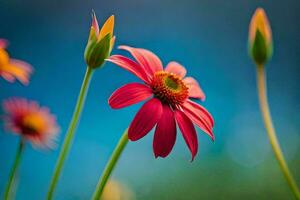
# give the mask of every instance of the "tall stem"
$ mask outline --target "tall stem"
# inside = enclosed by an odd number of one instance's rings
[[[268,103],[267,94],[265,71],[264,66],[257,66],[257,82],[258,92],[260,107],[265,126],[271,145],[276,158],[283,173],[287,181],[289,186],[293,192],[297,200],[300,200],[300,193],[297,185],[290,171],[286,162],[278,141],[274,127],[272,121]]]
[[[89,86],[92,76],[94,70],[92,68],[88,67],[87,68],[81,88],[75,109],[67,132],[57,161],[51,181],[47,195],[46,199],[49,200],[53,198],[53,194],[56,186],[64,164],[64,162],[69,152],[73,139],[77,125],[79,121],[82,110],[88,90]]]
[[[98,200],[100,199],[106,184],[119,158],[125,147],[128,142],[128,130],[127,128],[121,137],[110,158],[108,162],[96,187],[96,189],[93,195],[93,200]]]
[[[24,142],[22,138],[21,137],[19,144],[15,159],[15,160],[12,167],[9,178],[4,195],[4,200],[8,200],[11,199],[12,194],[12,188],[14,184],[15,180],[15,178],[20,162],[22,155],[22,154],[24,147]]]

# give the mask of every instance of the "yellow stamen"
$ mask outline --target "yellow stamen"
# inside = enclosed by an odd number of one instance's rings
[[[188,96],[188,88],[184,83],[180,77],[175,74],[162,71],[161,71],[154,73],[154,77],[151,84],[151,87],[156,98],[157,98],[166,103],[173,105],[175,105],[183,103],[184,101]]]

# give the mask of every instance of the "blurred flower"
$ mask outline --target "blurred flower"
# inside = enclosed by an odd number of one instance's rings
[[[272,54],[273,47],[272,40],[272,35],[271,30],[268,19],[266,15],[264,10],[261,8],[257,8],[251,20],[249,30],[249,51],[251,56],[255,62],[256,64],[260,65],[264,64],[271,58]]]
[[[44,107],[40,107],[38,103],[33,101],[29,101],[25,99],[21,98],[14,98],[3,101],[3,108],[6,113],[4,117],[5,123],[6,128],[13,133],[20,135],[23,138],[30,141],[34,146],[45,147],[53,147],[55,138],[59,132],[59,128],[56,122],[56,118],[50,113],[48,108]]]
[[[203,107],[190,100],[190,98],[204,100],[205,96],[196,80],[191,77],[184,78],[186,74],[186,69],[178,63],[171,62],[163,69],[162,63],[158,57],[150,51],[143,49],[124,46],[120,46],[120,48],[129,51],[137,62],[121,55],[113,55],[107,60],[131,72],[142,80],[146,84],[136,83],[127,84],[116,90],[109,99],[109,104],[112,108],[117,109],[131,105],[150,98],[142,107],[138,112],[129,127],[128,134],[128,138],[133,141],[139,140],[143,137],[156,125],[154,137],[153,146],[155,157],[166,157],[171,151],[175,143],[176,137],[176,123],[178,124],[187,145],[191,152],[193,160],[198,150],[198,141],[196,132],[193,123],[197,125],[213,139],[214,137],[212,130],[214,124],[213,119],[209,112]]]
[[[99,32],[99,27],[97,19],[95,13],[93,13],[92,20],[92,25],[90,31],[90,33],[87,46],[86,47],[84,56],[86,62],[88,66],[92,68],[96,68],[100,66],[104,63],[105,59],[108,58],[111,52],[115,40],[115,36],[113,36],[114,22],[114,15],[110,16],[106,21],[102,27],[100,31]]]
[[[130,189],[123,184],[114,180],[109,180],[105,187],[105,188],[102,195],[101,200],[133,200],[135,199],[134,194]]]
[[[9,55],[5,49],[7,46],[8,42],[4,39],[0,39],[0,76],[1,76],[5,79],[10,82],[14,82],[16,78],[17,79],[21,82],[26,85],[29,83],[29,77],[32,72],[32,67],[27,63],[19,60],[13,59],[10,58]]]

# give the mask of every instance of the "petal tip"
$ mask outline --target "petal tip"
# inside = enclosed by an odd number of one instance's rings
[[[206,97],[204,93],[202,97],[200,97],[200,99],[203,103],[206,99]]]
[[[262,7],[258,7],[255,11],[255,13],[260,14],[261,14],[265,15],[265,11]]]
[[[1,48],[5,49],[8,45],[8,40],[4,39],[1,39],[0,37],[0,48]]]
[[[192,155],[191,161],[189,162],[193,162],[194,161],[196,156],[198,152],[198,150],[196,150],[196,151],[191,153]]]
[[[115,19],[115,17],[113,13],[109,18],[110,20],[114,21]]]
[[[99,32],[99,27],[97,19],[96,14],[94,10],[92,10],[92,26],[95,30],[98,35]]]
[[[134,139],[131,135],[130,133],[129,135],[129,129],[128,132],[128,139],[131,141],[137,141],[135,140]]]
[[[161,154],[157,153],[154,152],[154,155],[156,159],[160,157],[161,158],[166,158],[169,154],[170,153],[165,154]]]
[[[124,45],[120,45],[116,48],[123,50],[124,50],[130,46]]]
[[[194,161],[195,157],[196,156],[192,156],[191,160],[189,161],[192,163]]]

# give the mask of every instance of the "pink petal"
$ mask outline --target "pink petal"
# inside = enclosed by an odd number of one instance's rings
[[[168,156],[172,149],[175,143],[176,139],[176,125],[173,111],[171,109],[168,104],[164,104],[163,107],[163,112],[160,119],[157,124],[154,136],[153,145],[154,153],[156,158],[160,156],[160,157],[164,157]]]
[[[205,99],[205,95],[201,88],[200,87],[198,83],[194,78],[190,77],[187,77],[183,79],[184,83],[189,87],[189,97],[194,98],[200,99],[200,100],[204,101]]]
[[[5,49],[7,47],[8,43],[9,42],[5,39],[1,39],[0,37],[0,49]]]
[[[134,141],[138,140],[146,135],[155,125],[159,120],[161,116],[163,110],[161,102],[157,99],[156,98],[152,98],[152,99],[146,102],[140,109],[131,123],[129,127],[128,134],[128,138],[133,141]]]
[[[173,61],[173,62],[168,63],[168,64],[165,69],[165,71],[176,74],[177,75],[182,78],[185,77],[186,73],[186,69],[183,66],[178,63]]]
[[[95,12],[93,10],[92,17],[92,26],[94,29],[97,36],[98,36],[99,32],[99,27]]]
[[[119,49],[121,49],[129,51],[139,64],[144,67],[144,68],[146,72],[149,77],[152,77],[155,72],[158,71],[162,71],[163,69],[162,63],[158,57],[153,53],[145,49],[129,47],[130,46],[119,46]]]
[[[5,72],[1,72],[0,74],[3,78],[9,82],[11,82],[11,83],[15,81],[15,77],[14,76],[10,74]]]
[[[27,85],[29,84],[29,80],[31,73],[32,75],[33,70],[32,66],[29,64],[23,61],[15,59],[10,59],[10,64],[17,67],[17,68],[21,69],[21,72],[16,74],[14,74],[15,78],[16,78],[22,83],[25,85]]]
[[[14,59],[10,59],[10,64],[17,66],[23,70],[26,71],[27,74],[31,74],[33,71],[33,67],[29,64],[26,62],[20,60]]]
[[[110,97],[108,102],[111,107],[115,109],[126,107],[144,100],[152,96],[152,90],[147,86],[143,84],[137,83],[131,83],[123,86],[116,90]]]
[[[199,114],[201,114],[201,116],[203,111],[203,117],[205,118],[205,119],[210,125],[211,126],[213,127],[214,125],[214,121],[212,115],[202,106],[190,100],[189,100],[185,102],[193,107],[193,109],[198,110]]]
[[[144,53],[144,56],[147,62],[154,72],[161,71],[163,70],[163,66],[161,61],[157,55],[156,55],[152,52],[148,50],[140,48],[137,49],[140,51],[143,55]]]
[[[107,59],[106,60],[111,62],[127,70],[135,75],[142,80],[147,83],[149,83],[148,78],[145,71],[144,71],[143,67],[142,67],[137,63],[130,59],[124,56],[120,55],[114,55],[112,56],[111,56]]]
[[[179,110],[175,110],[175,118],[183,136],[186,143],[191,152],[192,156],[192,160],[193,162],[194,158],[198,151],[198,141],[196,131],[192,122],[183,112]]]
[[[188,100],[182,106],[185,113],[190,119],[206,133],[214,140],[214,135],[212,131],[213,125],[214,127],[214,122],[212,117],[210,113],[203,107],[200,105]]]

